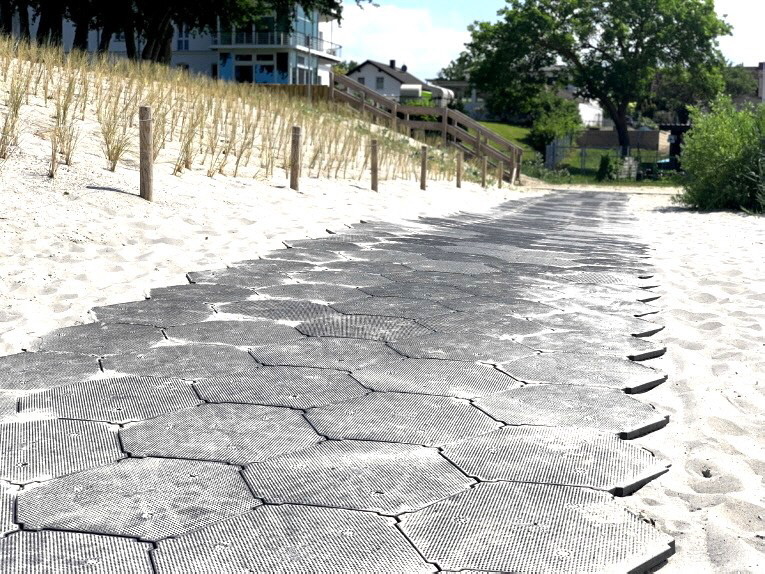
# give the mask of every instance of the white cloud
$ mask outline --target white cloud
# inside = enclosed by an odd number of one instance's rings
[[[387,63],[395,59],[398,67],[405,63],[411,73],[423,80],[432,78],[464,49],[464,44],[471,39],[466,27],[456,28],[435,25],[430,10],[423,8],[404,8],[387,5],[381,0],[381,6],[365,5],[363,9],[354,4],[345,4],[341,28],[335,25],[332,41],[343,46],[342,56],[344,60],[354,60],[360,62],[369,59]]]

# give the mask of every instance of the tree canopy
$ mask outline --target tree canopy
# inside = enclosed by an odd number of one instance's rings
[[[731,27],[716,15],[713,0],[508,0],[508,6],[499,12],[500,20],[495,23],[477,23],[470,27],[472,38],[467,47],[471,82],[488,95],[492,109],[504,106],[524,108],[546,85],[558,82],[575,86],[577,96],[598,101],[614,123],[624,152],[629,148],[628,109],[650,98],[659,70],[682,71],[692,76],[709,75],[711,70],[720,68],[723,61],[718,48],[717,37],[730,33]]]

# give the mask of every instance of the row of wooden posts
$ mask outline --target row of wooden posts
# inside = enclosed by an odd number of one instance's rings
[[[140,197],[151,202],[153,198],[153,159],[152,112],[150,107],[142,106],[139,110],[140,168]],[[290,166],[290,189],[299,191],[301,146],[301,128],[295,125],[292,130]],[[377,192],[379,188],[379,149],[378,140],[374,139],[371,142],[370,155],[371,189]],[[427,189],[428,146],[422,145],[421,150],[420,189]],[[462,184],[464,157],[464,152],[460,151],[457,155],[456,168],[456,187],[461,188]],[[484,189],[487,185],[488,157],[483,156],[481,166],[481,184]],[[504,174],[504,163],[499,162],[497,178],[498,186],[502,186]]]

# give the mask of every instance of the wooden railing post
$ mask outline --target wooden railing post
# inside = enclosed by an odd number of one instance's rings
[[[334,101],[335,97],[335,77],[334,72],[330,71],[329,76],[329,99],[330,101]]]
[[[291,151],[290,160],[290,188],[295,191],[299,191],[300,148],[301,128],[298,126],[293,126],[292,131]]]
[[[153,201],[153,152],[152,111],[150,107],[142,105],[139,109],[139,133],[140,155],[140,197],[148,201]]]
[[[461,189],[462,185],[462,176],[464,156],[464,152],[459,151],[457,155],[457,160],[456,183],[456,187]]]
[[[498,179],[498,188],[502,188],[503,181],[504,175],[504,162],[500,160],[498,163],[497,175]]]
[[[481,179],[481,186],[486,189],[487,186],[487,178],[488,160],[487,156],[482,156]]]
[[[443,144],[446,144],[448,140],[448,130],[449,108],[443,108],[442,119]]]
[[[393,113],[392,124],[392,130],[395,131],[397,130],[398,120],[397,113],[398,115],[398,103],[394,102],[393,106],[392,115]]]
[[[376,192],[378,191],[378,140],[374,139],[371,142],[370,158],[371,164],[371,189]]]
[[[420,185],[420,190],[426,190],[427,168],[427,146],[423,145],[421,148],[421,162]]]

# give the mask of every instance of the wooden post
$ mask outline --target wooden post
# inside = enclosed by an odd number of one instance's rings
[[[427,168],[427,146],[422,145],[421,150],[421,165],[420,188],[422,190],[426,190]]]
[[[481,186],[486,189],[487,186],[487,178],[488,160],[487,156],[483,156],[482,160],[481,177]]]
[[[498,179],[498,188],[502,188],[504,173],[504,162],[500,160],[498,163],[498,171],[497,175]]]
[[[449,108],[443,108],[442,119],[443,144],[447,144],[448,138],[447,140],[448,134],[448,116]]]
[[[152,111],[150,107],[142,105],[139,109],[139,129],[140,151],[140,197],[148,201],[153,201],[153,145],[152,122]]]
[[[394,102],[393,106],[392,115],[393,113],[392,126],[392,130],[395,131],[397,130],[398,120],[397,113],[398,115],[398,103]]]
[[[300,151],[301,128],[298,126],[294,126],[292,130],[291,152],[290,161],[290,188],[295,191],[299,190]]]
[[[459,151],[457,155],[457,160],[456,183],[456,187],[461,189],[462,185],[462,176],[464,156],[464,152]]]
[[[371,142],[371,149],[370,153],[371,159],[371,189],[376,192],[378,191],[378,140],[374,139]]]
[[[329,76],[329,100],[334,102],[335,98],[335,86],[334,73],[330,71]]]

